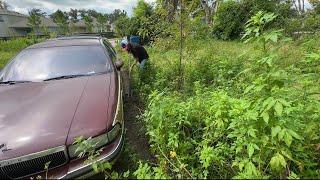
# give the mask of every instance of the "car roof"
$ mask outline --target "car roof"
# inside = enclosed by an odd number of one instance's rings
[[[25,49],[49,48],[52,47],[58,47],[77,46],[101,46],[101,44],[100,40],[102,39],[101,37],[91,36],[72,36],[68,37],[64,37],[53,39],[48,40],[44,42],[32,45]]]

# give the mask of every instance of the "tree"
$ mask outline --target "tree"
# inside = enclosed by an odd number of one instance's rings
[[[80,9],[79,11],[78,9],[79,16],[80,14],[81,19],[84,19],[85,16],[87,16],[87,11],[84,9]]]
[[[115,30],[118,36],[123,37],[131,34],[129,32],[131,21],[131,19],[130,18],[126,16],[127,17],[122,17],[118,19],[115,23]]]
[[[217,12],[219,4],[219,0],[199,0],[201,1],[201,5],[203,8],[205,12],[205,19],[207,24],[210,25],[212,24],[212,19],[213,15]]]
[[[68,13],[64,12],[62,12],[62,11],[58,9],[57,11],[50,15],[50,18],[54,20],[53,21],[58,25],[58,34],[66,34],[68,31]]]
[[[122,17],[127,17],[127,15],[126,11],[118,9],[115,9],[112,13],[107,15],[108,17],[108,19],[111,24],[115,22],[119,19],[124,18]]]
[[[166,10],[167,14],[167,18],[169,22],[173,22],[174,18],[175,18],[175,14],[176,14],[179,3],[179,0],[158,0],[157,4],[161,5],[159,6]]]
[[[93,18],[91,16],[87,15],[86,14],[83,18],[84,21],[87,29],[87,32],[92,33],[93,31]]]
[[[316,14],[320,14],[320,1],[318,0],[309,0],[313,8],[313,9]]]
[[[72,9],[72,7],[68,13],[69,17],[69,18],[72,23],[75,23],[79,21],[78,16],[78,10],[76,9]]]
[[[87,14],[92,17],[97,18],[99,14],[100,16],[100,13],[99,13],[93,9],[89,9],[88,11],[87,9]]]
[[[304,13],[305,9],[305,1],[303,0],[296,0],[298,5],[297,4],[297,9],[300,14],[303,13]]]
[[[107,17],[101,13],[98,13],[96,19],[97,19],[98,27],[99,31],[101,32],[105,31],[107,22]]]
[[[41,23],[41,17],[44,17],[45,13],[43,12],[39,9],[33,8],[35,9],[31,9],[28,14],[29,14],[28,21],[27,25],[30,27],[31,27],[33,33],[35,34],[39,34],[39,30]]]
[[[92,15],[92,11],[89,15],[89,12],[91,12],[84,9],[80,9],[82,10],[79,10],[80,15],[82,19],[85,23],[87,32],[92,33],[93,31],[93,17],[90,15]]]
[[[9,6],[10,7],[8,3],[6,1],[2,1],[0,0],[0,9],[3,9],[8,10]]]
[[[153,13],[153,9],[151,5],[147,3],[143,0],[139,0],[137,5],[133,10],[134,17],[140,18],[143,17],[150,17]]]

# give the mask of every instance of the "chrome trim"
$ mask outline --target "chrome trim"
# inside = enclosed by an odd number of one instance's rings
[[[107,145],[109,143],[113,141],[119,136],[120,132],[123,127],[118,123],[110,130],[110,131],[106,133],[96,137],[92,138],[88,140],[87,139],[88,143],[95,145],[96,150],[97,149]],[[79,146],[78,144],[75,144],[68,147],[69,156],[71,159],[74,158],[79,157],[77,156],[81,153],[76,151]]]
[[[69,172],[65,175],[57,179],[72,179],[82,177],[88,175],[86,174],[91,174],[93,175],[95,173],[92,173],[93,169],[92,166],[93,162],[86,164],[74,170]],[[116,157],[121,151],[123,146],[124,140],[124,128],[122,128],[122,131],[119,142],[113,151],[112,151],[106,155],[96,160],[95,162],[98,162],[109,161]],[[121,125],[124,127],[124,124]]]
[[[118,97],[116,111],[113,122],[112,126],[113,126],[118,122],[120,121],[120,124],[123,120],[123,99],[122,92],[123,94],[122,85],[122,81],[121,77],[120,72],[117,72],[118,76]],[[117,116],[121,115],[120,116],[120,117]]]
[[[58,147],[57,147],[42,151],[34,153],[19,157],[2,161],[0,161],[0,167],[2,167],[26,161],[31,160],[38,158],[55,153],[63,151],[65,155],[67,162],[66,160],[66,164],[69,160],[69,159],[66,146],[60,146]]]

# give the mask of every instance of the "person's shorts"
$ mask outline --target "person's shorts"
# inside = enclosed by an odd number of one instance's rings
[[[146,66],[147,60],[148,59],[143,59],[145,60],[142,60],[139,66],[141,70],[144,70]]]

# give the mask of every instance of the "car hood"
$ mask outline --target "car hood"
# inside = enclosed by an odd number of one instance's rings
[[[102,90],[104,93],[103,98],[108,95],[108,81],[104,75],[97,77],[85,77],[44,82],[40,82],[0,86],[0,160],[8,159],[21,156],[59,146],[66,144],[69,132],[74,121],[79,104],[84,93],[90,94],[90,87],[87,91],[87,85],[99,78],[104,86]]]

